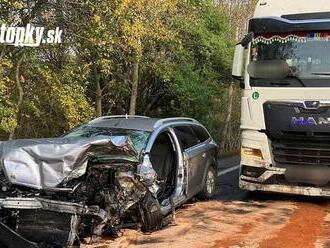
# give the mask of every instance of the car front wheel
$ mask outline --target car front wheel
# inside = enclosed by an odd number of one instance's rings
[[[197,196],[203,199],[209,199],[213,197],[215,195],[216,191],[216,173],[215,169],[211,166],[209,166],[207,170],[207,171],[203,187],[202,191]]]

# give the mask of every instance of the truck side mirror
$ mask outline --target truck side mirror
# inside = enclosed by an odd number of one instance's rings
[[[244,53],[244,49],[245,49],[241,44],[237,44],[235,47],[234,60],[233,59],[232,74],[233,78],[240,80],[242,80],[243,76],[243,71]]]

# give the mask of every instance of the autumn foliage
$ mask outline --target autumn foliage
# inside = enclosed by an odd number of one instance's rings
[[[234,29],[238,25],[232,11],[244,7],[251,13],[251,2],[231,5],[232,1],[164,0],[5,0],[0,0],[0,24],[4,23],[13,26],[24,26],[29,23],[47,28],[60,27],[63,31],[63,44],[43,45],[39,47],[19,47],[0,45],[0,136],[2,140],[18,138],[59,136],[69,129],[87,121],[95,116],[127,113],[159,117],[174,116],[190,116],[198,119],[211,129],[214,136],[220,139],[228,109],[228,101],[236,101],[231,111],[237,111],[231,115],[233,123],[231,129],[238,130],[239,118],[239,90],[235,85],[235,93],[228,98],[228,86],[231,81],[230,75],[233,47],[236,41]],[[245,21],[248,16],[243,16],[239,18]]]

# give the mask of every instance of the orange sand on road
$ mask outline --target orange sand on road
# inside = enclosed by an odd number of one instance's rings
[[[114,240],[104,240],[98,244],[84,245],[83,248],[105,248],[109,247],[114,248],[125,247],[150,248],[180,248],[184,247],[195,248],[227,248],[231,247],[240,248],[292,248],[324,248],[329,247],[330,224],[330,203],[319,202],[311,203],[306,203],[287,200],[233,201],[220,201],[214,200],[207,202],[198,202],[191,204],[187,204],[178,210],[176,218],[176,225],[170,226],[160,231],[149,234],[144,234],[136,230],[123,230],[123,236]]]
[[[260,248],[276,248],[280,247],[311,248],[315,247],[316,242],[321,238],[326,237],[326,227],[325,218],[327,214],[327,209],[330,205],[323,205],[307,203],[299,203],[298,208],[293,214],[290,219],[289,223],[283,228],[272,238],[266,240],[261,244]]]
[[[241,247],[255,247],[255,244],[261,243],[265,237],[268,237],[282,228],[289,220],[296,207],[293,203],[284,201],[277,201],[261,202],[253,201],[247,202],[237,201],[225,202],[213,200],[209,202],[198,202],[186,205],[178,211],[176,222],[176,226],[171,226],[157,232],[147,235],[135,230],[124,230],[123,236],[115,240],[105,240],[100,243],[92,245],[85,245],[84,248],[126,247],[157,248],[174,248],[189,247],[193,248],[226,247],[237,245]]]

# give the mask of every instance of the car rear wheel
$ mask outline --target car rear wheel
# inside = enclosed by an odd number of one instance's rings
[[[209,166],[207,170],[206,176],[205,178],[204,185],[202,191],[197,196],[203,199],[209,199],[213,197],[215,195],[216,191],[216,173],[215,169],[211,166]]]

